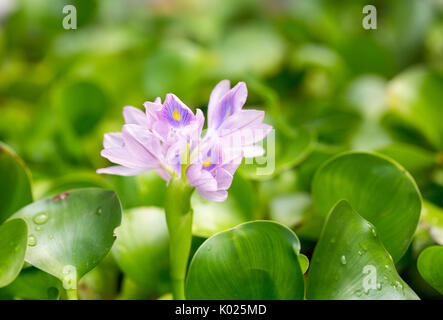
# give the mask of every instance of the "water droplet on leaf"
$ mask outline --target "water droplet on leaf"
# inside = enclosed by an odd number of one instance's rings
[[[345,265],[347,263],[346,258],[343,254],[340,259],[341,263],[341,264]]]
[[[36,215],[33,219],[34,223],[37,224],[41,225],[42,224],[46,223],[49,217],[48,214],[44,213],[40,213]]]
[[[35,236],[31,234],[30,236],[29,234],[28,241],[28,246],[35,246],[37,244],[37,240]]]

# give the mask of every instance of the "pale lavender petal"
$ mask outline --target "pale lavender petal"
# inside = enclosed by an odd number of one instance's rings
[[[218,129],[224,121],[232,115],[236,113],[241,110],[246,101],[247,95],[247,90],[246,86],[244,82],[239,82],[235,87],[230,90],[216,103],[211,106],[211,110],[210,119],[208,123],[208,129]]]
[[[203,190],[197,189],[198,194],[204,199],[206,200],[213,201],[222,202],[226,200],[228,195],[228,192],[224,190],[221,190],[210,192]]]
[[[272,126],[265,124],[260,124],[255,126],[251,127],[244,128],[240,130],[233,130],[230,134],[226,135],[221,138],[222,143],[225,149],[231,148],[232,149],[243,149],[244,146],[248,146],[258,142],[264,139],[269,133],[272,129]]]
[[[136,125],[124,125],[122,131],[122,135],[125,142],[125,147],[129,152],[131,156],[146,164],[154,165],[158,165],[158,160],[153,149],[155,141],[149,131],[145,130],[141,127]]]
[[[233,178],[233,175],[222,167],[221,167],[214,169],[214,176],[217,182],[217,186],[219,190],[226,190],[231,186]]]
[[[110,161],[114,163],[119,164],[126,167],[135,168],[143,168],[147,167],[147,164],[142,161],[139,160],[141,159],[134,158],[126,149],[122,148],[108,148],[101,151],[101,155],[106,158]]]
[[[104,148],[112,148],[123,147],[124,145],[123,137],[122,136],[121,132],[112,132],[110,133],[105,133],[104,135],[103,144]]]
[[[213,176],[208,171],[202,170],[201,165],[196,164],[192,164],[187,168],[186,172],[186,176],[189,184],[193,186],[197,189],[208,191],[217,191],[217,182]]]
[[[264,111],[258,110],[241,110],[241,111],[230,117],[219,127],[220,136],[230,134],[233,130],[237,130],[258,125],[263,121],[264,117]]]
[[[136,124],[146,128],[149,126],[149,122],[145,113],[139,109],[131,106],[127,106],[123,108],[123,116],[126,124]]]
[[[133,176],[144,172],[148,170],[149,169],[141,168],[130,168],[122,166],[110,166],[112,167],[102,168],[95,171],[99,174],[110,174],[124,176]]]
[[[215,125],[211,124],[216,120],[214,118],[217,107],[218,104],[223,96],[229,91],[230,87],[230,81],[228,80],[222,80],[216,85],[211,93],[208,106],[208,127],[212,127]]]
[[[234,174],[241,163],[242,159],[241,157],[236,159],[235,159],[229,163],[224,165],[223,164],[223,168],[232,175],[234,175]]]
[[[154,122],[154,121],[158,120],[158,115],[163,106],[162,107],[161,100],[159,97],[153,102],[145,102],[144,104],[146,115],[150,125],[149,127],[151,127]]]

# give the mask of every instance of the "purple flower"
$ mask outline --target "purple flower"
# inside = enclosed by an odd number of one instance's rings
[[[247,97],[246,83],[241,82],[231,89],[229,81],[223,80],[216,86],[211,94],[208,109],[208,129],[205,136],[201,137],[204,120],[203,112],[197,108],[196,115],[173,94],[167,94],[164,104],[159,97],[153,102],[145,102],[145,112],[130,106],[124,107],[123,112],[125,123],[121,132],[108,133],[104,135],[102,156],[119,165],[97,170],[97,172],[127,176],[134,175],[150,170],[156,170],[162,178],[168,182],[172,177],[186,179],[189,184],[194,187],[202,198],[215,201],[224,201],[227,197],[227,192],[232,182],[233,176],[243,157],[253,157],[263,154],[264,148],[254,145],[268,135],[272,127],[262,123],[265,112],[256,110],[242,110]]]

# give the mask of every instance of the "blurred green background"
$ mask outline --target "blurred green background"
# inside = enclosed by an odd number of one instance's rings
[[[415,259],[422,249],[432,243],[443,244],[443,90],[443,2],[439,0],[400,0],[370,1],[377,9],[377,30],[365,30],[362,26],[364,0],[187,0],[0,0],[0,140],[11,146],[23,159],[32,172],[34,198],[38,199],[72,188],[95,186],[117,190],[125,209],[147,206],[162,206],[165,183],[152,172],[134,177],[100,176],[94,173],[96,169],[109,165],[100,155],[103,133],[122,129],[122,106],[131,105],[142,108],[142,103],[172,91],[191,108],[201,108],[205,111],[211,89],[221,80],[246,81],[250,93],[245,107],[266,109],[268,120],[276,129],[277,168],[272,176],[258,177],[245,167],[237,173],[228,203],[214,205],[195,198],[196,218],[196,243],[216,232],[248,220],[263,218],[275,219],[295,229],[302,242],[302,251],[310,257],[323,221],[313,211],[309,192],[313,174],[322,162],[341,151],[362,150],[384,153],[401,163],[414,176],[426,201],[434,204],[437,220],[422,221],[416,239],[398,267],[403,277],[421,297],[437,297],[420,277],[415,267]],[[102,271],[89,273],[83,283],[83,298],[107,298],[116,296],[122,277],[111,256],[99,266]],[[77,7],[77,30],[66,30],[62,27],[63,7],[71,3]],[[131,280],[124,278],[126,297],[155,297],[168,291],[159,285],[139,296]]]

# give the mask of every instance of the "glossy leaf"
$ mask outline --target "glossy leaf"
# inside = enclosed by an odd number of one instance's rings
[[[340,201],[330,213],[314,252],[309,271],[307,291],[307,299],[345,300],[350,299],[384,299],[388,300],[405,299],[418,299],[416,295],[400,277],[397,272],[393,261],[381,242],[373,225],[364,219],[345,201]]]
[[[278,223],[267,221],[256,221],[242,224],[232,229],[217,234],[205,241],[195,254],[190,265],[187,278],[185,292],[187,299],[303,299],[304,291],[304,282],[298,258],[300,247],[300,242],[294,233],[289,229]]]
[[[14,219],[7,222],[0,226],[0,288],[6,286],[14,280],[18,275],[23,267],[27,244],[28,229],[25,221],[21,219]]]
[[[344,199],[364,218],[374,224],[384,245],[396,262],[400,259],[409,245],[418,223],[421,207],[421,196],[412,176],[398,164],[386,157],[370,153],[352,152],[340,155],[328,161],[317,171],[313,181],[312,190],[313,201],[320,214],[326,215],[339,200]]]
[[[440,294],[443,294],[443,246],[432,246],[425,249],[420,255],[417,262],[417,266],[420,273],[423,278],[434,288],[440,292]]]
[[[421,219],[425,228],[428,229],[430,234],[436,243],[443,245],[443,210],[442,208],[424,200],[421,215]]]
[[[30,182],[30,175],[28,170],[25,166],[23,162],[9,147],[2,143],[0,143],[0,181],[1,179],[0,188],[0,224],[15,212],[22,207],[32,202],[32,198]]]
[[[134,282],[149,294],[161,294],[169,291],[169,239],[164,210],[153,207],[142,207],[124,211],[122,224],[116,231],[117,239],[112,251],[117,262],[124,273]]]
[[[443,150],[443,127],[440,122],[443,117],[443,108],[440,103],[443,99],[443,78],[436,73],[431,72],[423,68],[414,68],[406,71],[393,79],[389,85],[388,94],[388,103],[391,109],[405,120],[413,127],[421,131],[432,144],[440,150]]]
[[[61,281],[55,277],[45,272],[31,266],[30,268],[24,269],[16,279],[16,280],[6,287],[0,289],[0,299],[14,299],[37,300],[57,300],[61,298],[65,298],[65,292]]]
[[[25,219],[29,227],[28,246],[25,260],[34,266],[74,286],[81,277],[96,266],[106,255],[111,248],[114,241],[114,230],[121,222],[121,205],[114,191],[91,188],[62,193],[54,197],[32,203],[13,215],[14,219],[18,217]]]

